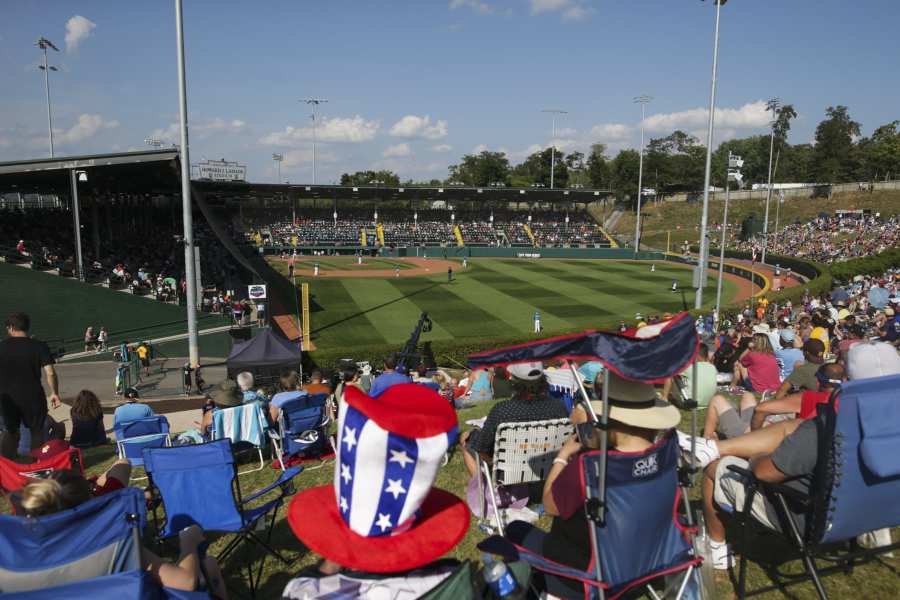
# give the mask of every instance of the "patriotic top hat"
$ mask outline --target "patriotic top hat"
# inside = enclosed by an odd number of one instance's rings
[[[436,392],[420,384],[399,384],[390,387],[376,399],[351,386],[347,386],[338,419],[338,453],[336,458],[334,484],[316,487],[298,493],[291,502],[288,515],[289,524],[296,536],[311,550],[347,568],[376,573],[400,572],[424,565],[440,557],[456,545],[468,531],[469,513],[464,502],[451,493],[432,487],[444,455],[458,436],[457,418],[452,406]]]

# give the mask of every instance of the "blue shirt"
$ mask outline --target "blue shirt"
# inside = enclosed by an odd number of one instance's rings
[[[389,372],[384,372],[373,380],[369,393],[370,397],[376,397],[382,393],[388,388],[394,385],[404,383],[410,383],[411,379],[403,374],[393,371]]]
[[[781,348],[775,351],[776,358],[780,366],[780,376],[782,381],[786,380],[794,370],[796,362],[806,362],[802,350],[795,348]]]
[[[586,387],[594,383],[598,375],[602,372],[604,368],[603,364],[598,361],[587,361],[576,370],[584,377]]]
[[[306,391],[297,390],[295,391],[286,391],[275,394],[272,399],[270,404],[280,410],[284,404],[288,402],[308,395]]]
[[[114,429],[123,423],[129,422],[138,419],[150,417],[154,416],[155,414],[151,407],[146,404],[136,402],[134,403],[127,403],[115,409],[113,420],[113,427]]]

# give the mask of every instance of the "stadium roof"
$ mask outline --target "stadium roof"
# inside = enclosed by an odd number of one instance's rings
[[[274,198],[285,195],[302,198],[329,200],[357,200],[383,202],[426,201],[503,203],[513,202],[546,203],[580,203],[585,204],[601,200],[613,194],[608,190],[527,188],[497,187],[474,187],[450,185],[441,187],[402,187],[283,184],[268,184],[237,182],[199,181],[195,180],[193,184],[212,197],[226,197],[236,199],[255,199]]]
[[[0,163],[0,192],[10,192],[56,194],[67,195],[70,188],[69,172],[73,169],[85,170],[88,175],[87,187],[100,191],[146,193],[173,191],[178,188],[178,149],[174,148],[142,151],[35,159]]]

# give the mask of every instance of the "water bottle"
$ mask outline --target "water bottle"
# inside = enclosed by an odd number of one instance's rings
[[[694,545],[695,555],[704,559],[703,563],[699,567],[702,592],[703,592],[703,597],[708,598],[714,597],[716,586],[714,568],[712,562],[712,556],[709,536],[706,527],[703,513],[699,511],[696,515],[696,520],[697,534],[694,538]]]
[[[503,560],[494,560],[492,555],[485,553],[482,556],[484,567],[484,578],[494,597],[498,599],[509,600],[518,600],[524,597],[522,590],[512,573]]]

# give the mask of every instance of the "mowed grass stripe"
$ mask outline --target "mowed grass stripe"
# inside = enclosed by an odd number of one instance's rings
[[[332,342],[338,345],[350,345],[362,343],[380,344],[387,341],[378,331],[374,329],[362,309],[346,289],[344,283],[351,280],[310,280],[311,309],[311,331],[314,338],[321,346]]]
[[[343,281],[346,290],[360,308],[372,326],[390,343],[403,343],[408,337],[420,315],[420,308],[399,290],[393,286],[391,280],[371,279],[348,279]],[[431,339],[450,339],[454,337],[436,321],[429,335]],[[355,343],[369,343],[367,339],[363,338]],[[438,286],[438,282],[431,282],[431,285]]]
[[[596,269],[597,280],[603,283],[600,289],[569,281],[558,269],[553,271],[554,275],[536,273],[530,269],[531,263],[511,264],[507,262],[503,264],[487,265],[491,268],[503,269],[508,276],[531,282],[556,297],[559,304],[579,304],[584,306],[584,318],[576,320],[581,325],[590,326],[592,321],[599,317],[618,314],[626,314],[634,310],[647,311],[652,310],[651,306],[640,303],[631,298],[618,293],[618,287],[625,278]],[[565,303],[561,295],[570,298],[573,303]]]
[[[491,312],[469,292],[459,295],[457,290],[470,287],[466,284],[470,279],[464,276],[455,278],[454,282],[448,285],[445,281],[437,285],[413,278],[391,280],[390,284],[422,310],[427,312],[434,323],[439,324],[456,338],[473,336],[473,324],[477,324],[477,335],[492,336],[501,336],[510,334],[510,326],[499,318],[495,312]]]

